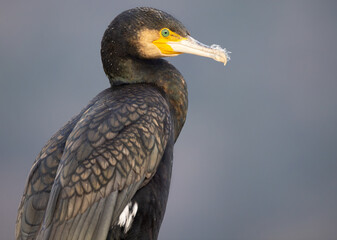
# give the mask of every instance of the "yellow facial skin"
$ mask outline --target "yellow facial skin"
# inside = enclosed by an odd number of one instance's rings
[[[162,53],[163,54],[169,56],[175,56],[182,53],[183,52],[178,52],[173,50],[173,48],[167,43],[172,42],[179,42],[183,40],[185,40],[187,39],[180,36],[180,35],[166,28],[164,28],[159,31],[160,38],[154,41],[153,40],[153,44],[157,46],[158,48]]]
[[[199,56],[211,58],[217,61],[221,62],[225,65],[230,58],[229,53],[226,49],[214,44],[210,46],[205,45],[201,43],[189,36],[183,37],[167,28],[164,28],[159,31],[159,38],[151,42],[160,50],[161,56],[175,56],[179,54],[185,53],[197,55]]]

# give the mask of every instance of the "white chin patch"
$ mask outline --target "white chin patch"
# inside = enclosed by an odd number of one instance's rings
[[[127,233],[128,231],[131,227],[133,220],[136,215],[138,209],[138,205],[136,201],[134,204],[131,201],[124,209],[120,216],[119,217],[118,225],[121,227],[124,227],[124,233]]]

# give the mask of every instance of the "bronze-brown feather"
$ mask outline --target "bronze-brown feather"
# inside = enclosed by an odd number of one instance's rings
[[[75,239],[79,236],[97,236],[92,239],[100,239],[100,229],[105,223],[109,229],[111,225],[115,225],[119,215],[139,187],[145,184],[155,173],[172,130],[169,107],[161,93],[156,88],[140,84],[125,87],[106,90],[95,102],[57,133],[53,137],[42,151],[32,169],[19,212],[19,220],[21,228],[16,230],[20,239],[33,239],[40,227],[47,204],[45,219],[37,239]],[[113,211],[106,217],[104,211],[111,207]],[[93,209],[94,209],[96,218],[89,218]],[[31,230],[25,229],[25,225],[29,225]],[[108,203],[106,199],[114,201]],[[24,234],[29,232],[29,236]],[[61,161],[58,167],[61,155]]]
[[[74,117],[56,133],[52,137],[43,148],[37,157],[30,171],[23,195],[21,202],[19,206],[15,234],[16,232],[16,239],[35,239],[38,232],[41,226],[49,198],[50,192],[52,188],[60,160],[63,154],[65,145],[68,137],[84,111],[90,107],[106,93],[104,91],[97,95],[79,114]]]
[[[171,129],[170,115],[169,108],[165,100],[158,90],[140,85],[135,85],[107,92],[105,97],[100,99],[85,111],[69,136],[65,148],[60,164],[45,215],[45,220],[37,239],[75,239],[82,235],[90,239],[106,239],[107,231],[103,237],[101,228],[110,228],[117,220],[121,212],[142,183],[152,177],[156,170],[165,148]],[[112,210],[106,215],[108,209]],[[91,217],[94,211],[95,217]]]
[[[71,120],[52,137],[44,147],[36,159],[30,171],[18,212],[16,227],[16,239],[35,239],[43,220],[45,210],[49,199],[49,195],[53,185],[59,163],[62,156],[67,138],[81,115],[78,115]]]

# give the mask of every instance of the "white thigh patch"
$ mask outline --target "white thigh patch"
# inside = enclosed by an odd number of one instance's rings
[[[136,201],[134,204],[131,201],[124,209],[120,216],[119,217],[118,225],[121,227],[124,227],[124,233],[126,233],[131,227],[133,220],[136,215],[138,209],[138,205]]]

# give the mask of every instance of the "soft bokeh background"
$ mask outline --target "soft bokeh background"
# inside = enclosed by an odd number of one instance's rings
[[[0,0],[0,159],[1,163],[0,176],[0,229],[1,239],[14,239],[14,228],[17,209],[29,170],[37,154],[51,135],[83,107],[96,94],[109,86],[102,69],[99,52],[101,36],[111,20],[121,11],[137,6],[151,6],[165,10],[181,20],[189,29],[193,37],[207,44],[218,43],[232,51],[232,59],[226,67],[212,60],[188,55],[170,59],[187,79],[189,90],[189,111],[186,124],[176,145],[173,176],[167,212],[160,233],[160,240],[185,239],[265,240],[332,240],[337,239],[337,7],[336,1],[287,0],[283,1],[237,1],[231,0],[203,1],[199,0],[141,1],[48,1],[36,0],[24,1]]]

